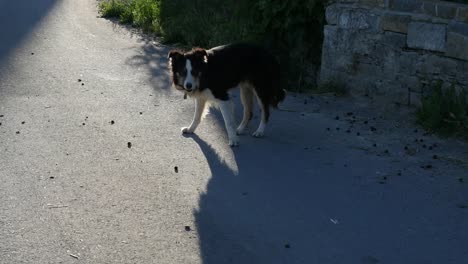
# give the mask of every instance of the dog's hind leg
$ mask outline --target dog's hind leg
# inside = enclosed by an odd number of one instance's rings
[[[243,118],[239,126],[238,126],[236,131],[239,135],[244,133],[244,131],[247,126],[253,115],[253,100],[254,94],[252,88],[246,84],[241,84],[240,87],[240,92],[241,100],[243,107]]]
[[[265,132],[265,128],[267,123],[269,119],[270,114],[269,103],[265,100],[266,99],[261,97],[257,94],[258,103],[259,103],[261,110],[261,120],[259,126],[255,132],[253,134],[254,137],[263,137]]]
[[[189,127],[184,127],[181,129],[182,133],[193,133],[198,126],[201,120],[204,109],[206,105],[206,100],[201,98],[196,98],[195,101],[195,111],[194,116],[192,122]]]
[[[228,135],[229,141],[229,146],[238,146],[239,142],[234,126],[235,126],[234,119],[234,106],[232,101],[228,100],[226,101],[220,100],[218,103],[220,111],[221,111],[225,124]]]

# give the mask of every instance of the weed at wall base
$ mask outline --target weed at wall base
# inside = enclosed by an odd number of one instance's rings
[[[432,93],[424,98],[423,98],[421,107],[417,112],[417,119],[419,124],[429,131],[434,132],[442,136],[456,136],[468,139],[468,127],[467,106],[465,94],[463,90],[458,92],[454,85],[447,89],[443,89],[443,82],[438,82],[433,88]]]
[[[313,93],[322,94],[327,93],[331,93],[335,95],[336,96],[345,96],[349,93],[347,89],[345,84],[334,80],[328,80],[320,84],[311,90]]]

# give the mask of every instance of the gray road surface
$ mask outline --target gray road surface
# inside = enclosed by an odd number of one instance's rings
[[[380,113],[370,98],[354,99],[290,94],[282,107],[289,111],[274,111],[267,138],[258,139],[243,135],[239,149],[229,149],[219,113],[214,110],[201,125],[196,135],[184,138],[179,129],[190,122],[193,104],[169,88],[166,59],[167,48],[97,16],[95,0],[0,0],[0,263],[108,263],[299,264],[388,264],[468,263],[468,147],[460,141],[436,139],[414,126],[407,109],[389,105]]]

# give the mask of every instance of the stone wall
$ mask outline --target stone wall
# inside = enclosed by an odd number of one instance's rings
[[[324,29],[324,39],[319,82],[335,81],[346,85],[352,93],[357,93],[401,103],[419,104],[421,96],[429,91],[435,81],[442,80],[445,85],[455,84],[459,89],[464,89],[468,93],[468,5],[439,1],[409,0],[338,0],[331,3],[326,10],[327,24]]]

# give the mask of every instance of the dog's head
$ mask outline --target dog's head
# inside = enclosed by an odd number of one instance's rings
[[[206,50],[199,48],[195,48],[190,51],[185,53],[179,50],[174,50],[170,51],[168,55],[169,63],[172,75],[173,83],[176,89],[185,91],[186,93],[190,93],[200,88],[200,79],[205,69],[207,62],[207,54]]]

